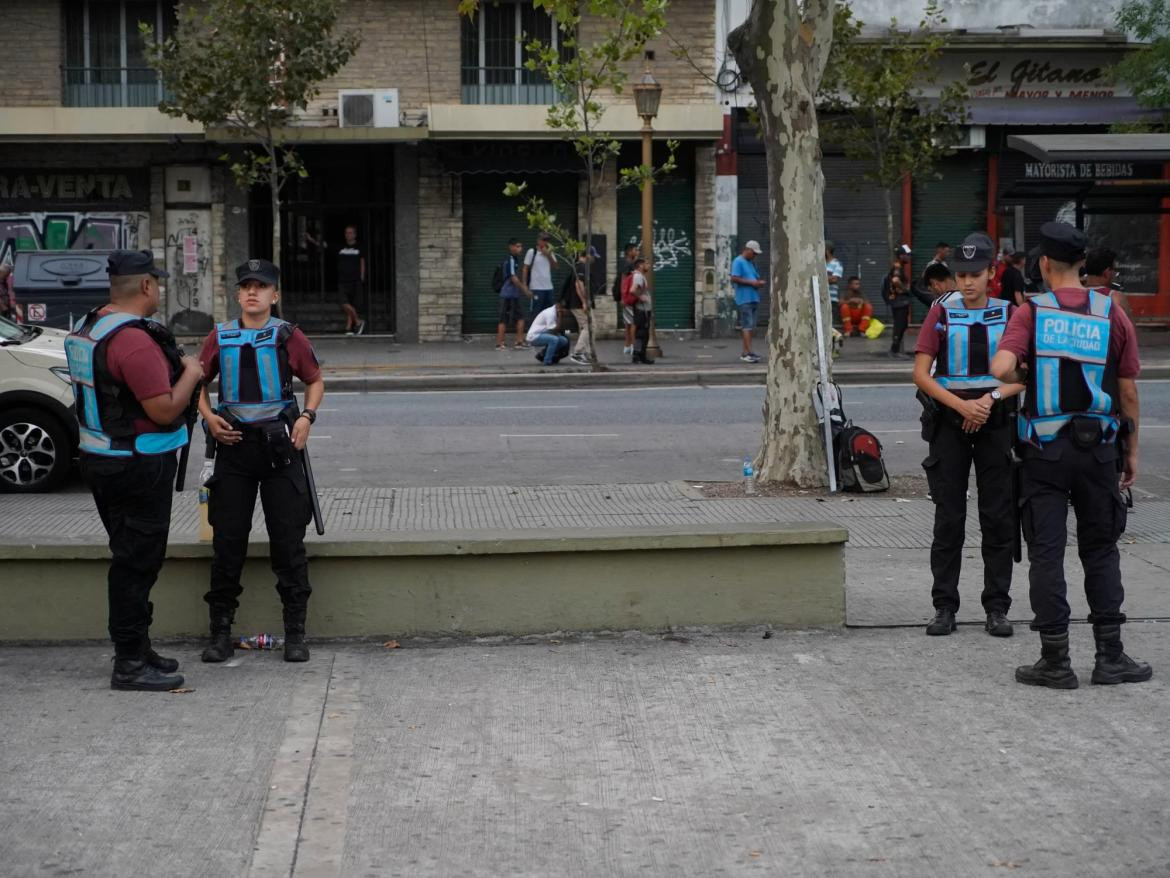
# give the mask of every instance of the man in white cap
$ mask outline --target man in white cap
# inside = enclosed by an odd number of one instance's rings
[[[749,363],[759,363],[761,358],[752,352],[752,335],[757,323],[757,315],[760,299],[759,290],[765,283],[760,277],[754,262],[755,257],[763,251],[756,240],[749,240],[744,246],[742,253],[733,260],[730,279],[733,285],[735,299],[739,314],[740,325],[743,341],[743,350],[739,360]]]

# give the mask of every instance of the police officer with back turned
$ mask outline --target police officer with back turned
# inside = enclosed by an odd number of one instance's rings
[[[1076,516],[1078,548],[1097,651],[1091,682],[1101,685],[1150,680],[1151,668],[1126,656],[1119,631],[1125,619],[1117,540],[1125,528],[1127,512],[1121,489],[1131,486],[1137,476],[1139,403],[1136,382],[1140,367],[1134,326],[1121,308],[1115,307],[1107,295],[1081,287],[1078,272],[1086,257],[1086,235],[1066,223],[1052,222],[1042,225],[1038,261],[1046,290],[1017,311],[1003,334],[991,371],[1004,381],[1026,381],[1027,391],[1019,422],[1018,445],[1022,459],[1021,513],[1029,551],[1033,627],[1041,636],[1041,659],[1033,665],[1016,668],[1015,677],[1022,684],[1072,690],[1080,684],[1070,662],[1068,630],[1070,615],[1064,571],[1067,511],[1070,500]]]
[[[204,597],[209,606],[211,642],[202,655],[203,662],[223,662],[232,656],[231,627],[242,589],[240,578],[246,556],[256,496],[259,491],[269,537],[271,562],[283,608],[286,661],[303,662],[310,658],[305,639],[307,604],[311,590],[303,535],[313,512],[303,455],[324,391],[324,380],[310,342],[298,328],[271,315],[278,297],[279,270],[268,260],[252,259],[236,268],[241,317],[221,324],[206,338],[200,357],[206,382],[219,376],[218,405],[213,409],[205,388],[198,404],[215,445],[215,470],[209,482],[209,519],[214,531],[210,589]],[[291,386],[294,375],[306,384],[305,409],[299,410]]]
[[[1022,384],[1002,384],[990,374],[991,359],[1010,316],[1011,303],[988,296],[995,246],[987,235],[976,232],[965,239],[952,260],[956,290],[942,294],[929,310],[916,346],[914,379],[923,409],[923,438],[929,442],[929,454],[923,464],[935,506],[934,528],[930,559],[935,616],[926,629],[928,636],[948,635],[956,630],[955,616],[960,603],[959,582],[965,532],[968,482],[972,464],[976,473],[984,582],[981,598],[986,617],[985,630],[993,636],[1008,637],[1014,632],[1008,618],[1015,532],[1011,490],[1011,456],[1013,417]],[[950,269],[940,261],[927,268],[927,275],[950,276]]]
[[[82,471],[108,535],[112,558],[108,576],[109,633],[116,650],[110,688],[117,690],[168,691],[183,685],[176,660],[157,655],[148,636],[154,606],[148,598],[165,558],[177,464],[175,452],[189,442],[185,415],[203,373],[197,359],[183,356],[167,328],[150,318],[159,307],[159,279],[169,275],[155,267],[151,251],[118,251],[109,256],[110,302],[84,316],[65,342],[79,425]]]

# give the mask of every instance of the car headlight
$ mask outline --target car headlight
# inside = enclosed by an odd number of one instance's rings
[[[69,369],[65,366],[55,366],[50,368],[51,372],[68,384],[72,383]]]

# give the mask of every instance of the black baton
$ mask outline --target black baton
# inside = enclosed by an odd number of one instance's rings
[[[199,381],[196,385],[191,402],[185,414],[187,426],[187,443],[181,448],[175,482],[175,492],[183,492],[185,485],[185,479],[194,427],[198,419],[198,405],[203,382]]]
[[[313,521],[317,535],[324,535],[325,531],[314,477],[307,446],[299,452],[306,480],[309,496],[312,506]]]

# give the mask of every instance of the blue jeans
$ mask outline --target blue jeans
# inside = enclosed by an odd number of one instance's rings
[[[558,352],[568,348],[569,341],[566,336],[549,333],[540,333],[535,340],[536,347],[545,346],[545,352],[543,361],[544,365],[553,365]]]
[[[546,309],[554,304],[554,290],[550,289],[544,290],[539,290],[533,289],[530,304],[530,308],[528,320],[529,326],[533,322],[537,314]]]

